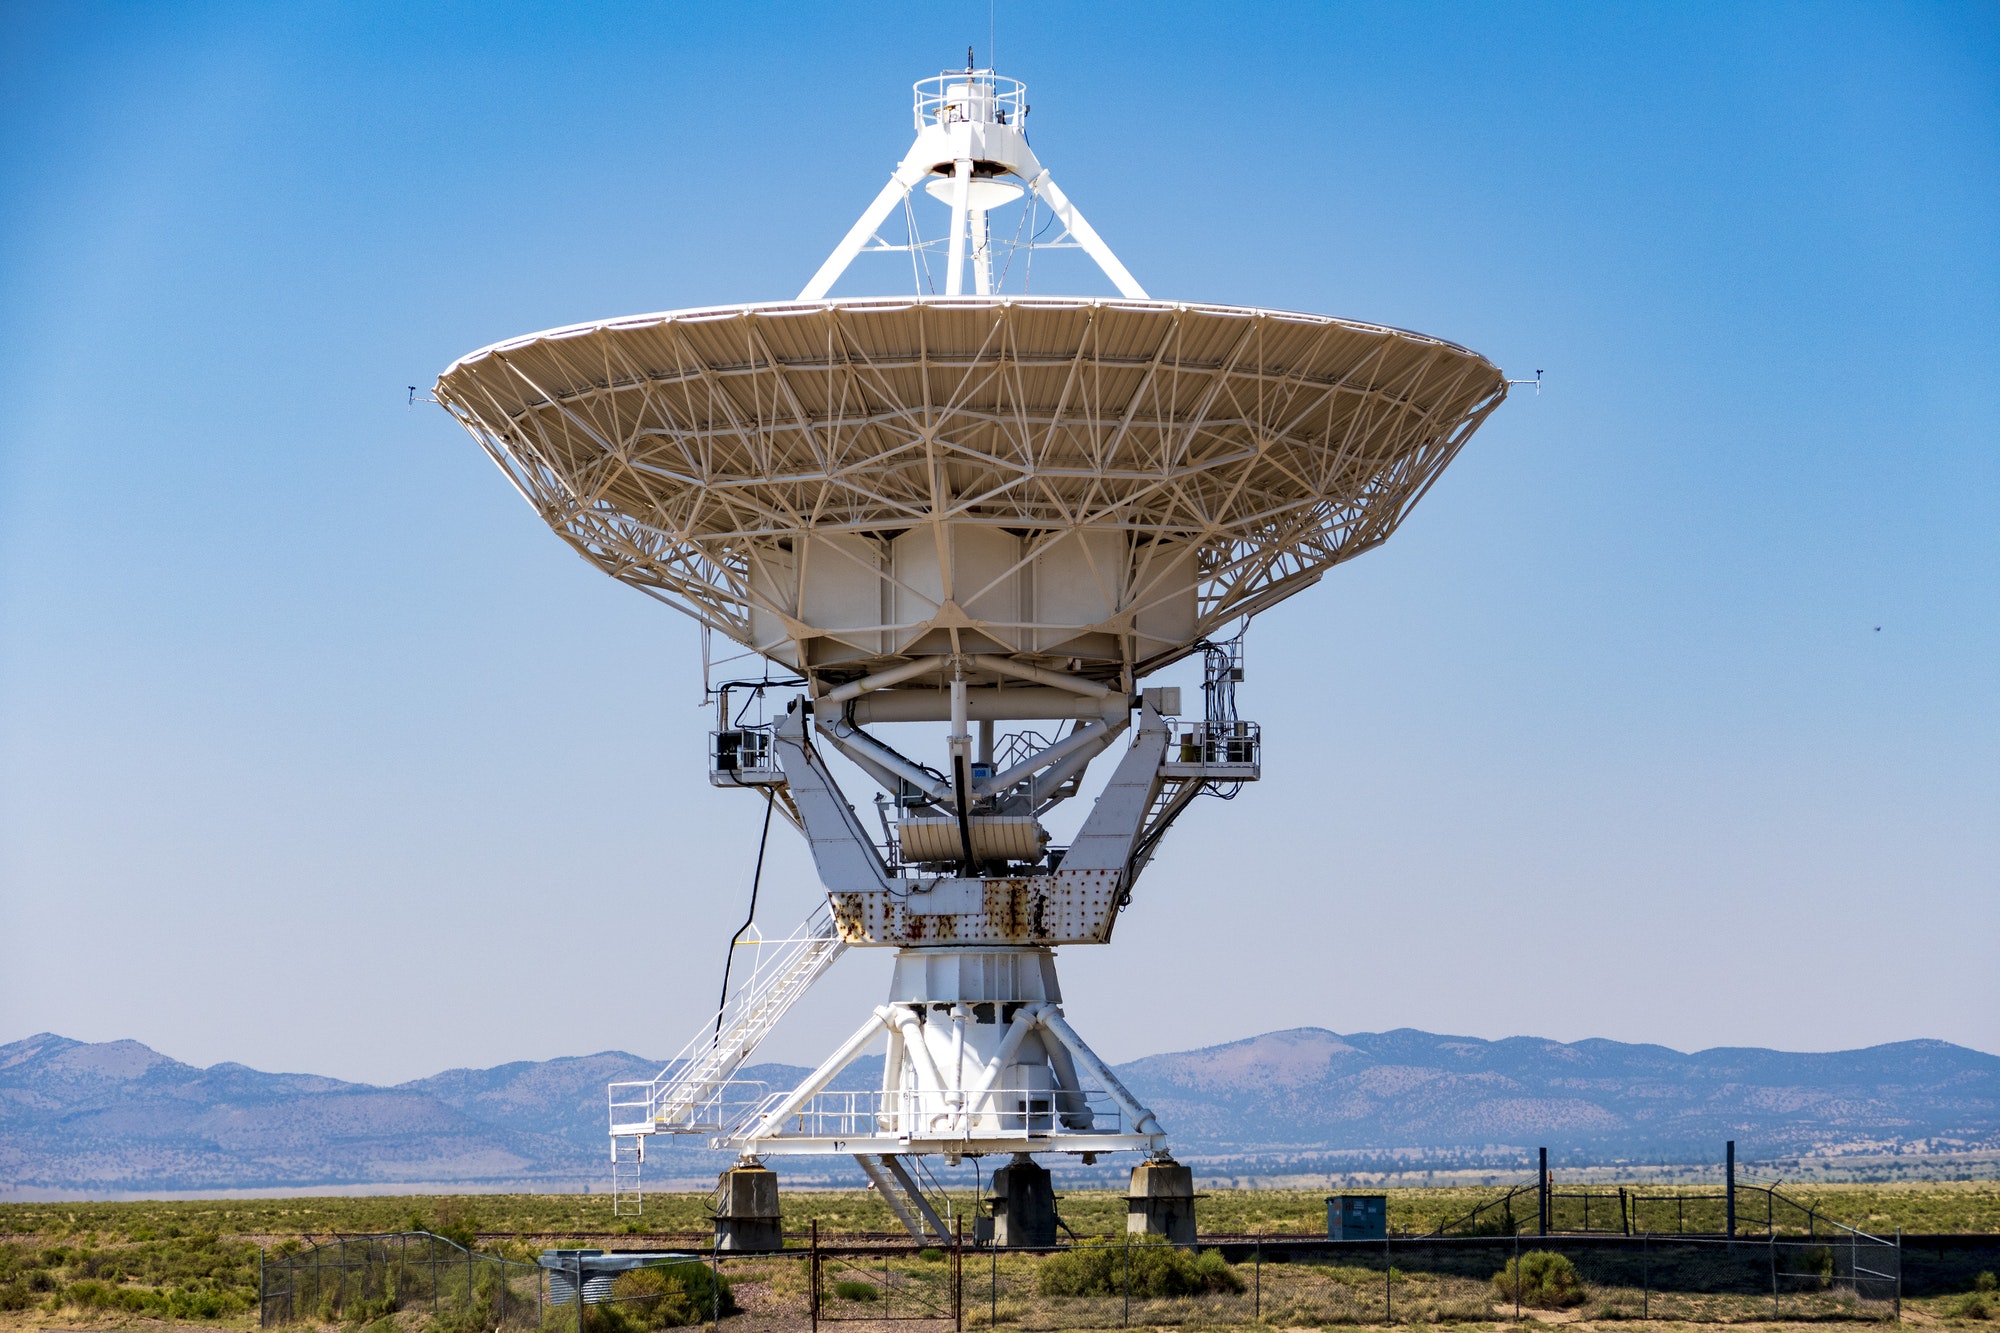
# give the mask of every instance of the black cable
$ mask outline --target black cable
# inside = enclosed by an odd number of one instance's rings
[[[735,949],[744,932],[748,930],[754,921],[772,814],[775,804],[775,792],[766,787],[767,808],[762,826],[748,913],[744,923],[732,937],[726,959],[714,1039],[719,1042],[722,1022],[727,1000],[729,979]]]
[[[956,813],[963,857],[962,874],[965,878],[974,878],[977,874],[968,814],[969,784],[966,761],[963,755],[955,755],[954,760],[954,771],[956,778]]]

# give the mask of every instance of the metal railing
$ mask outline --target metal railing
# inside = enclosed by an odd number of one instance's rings
[[[928,124],[949,124],[968,121],[1021,127],[1029,110],[1024,83],[1016,79],[996,75],[990,70],[946,71],[913,84],[913,117],[915,128],[920,131]]]
[[[1258,723],[1238,720],[1215,723],[1203,721],[1185,722],[1176,720],[1169,723],[1170,736],[1161,771],[1168,776],[1206,777],[1221,780],[1255,780],[1261,765],[1261,728]]]
[[[609,1095],[610,1131],[614,1137],[663,1133],[702,1133],[713,1123],[703,1112],[726,1101],[728,1077],[845,948],[837,933],[829,904],[823,902],[793,936],[750,942],[757,956],[748,974],[732,994],[717,1019],[707,1022],[655,1079],[645,1084],[612,1084]],[[621,1121],[619,1115],[641,1109],[638,1119]]]
[[[743,727],[710,732],[709,760],[711,785],[729,787],[756,786],[765,787],[785,784],[786,777],[776,757],[773,729]]]
[[[708,1085],[701,1097],[672,1103],[667,1112],[673,1118],[652,1120],[653,1133],[716,1135],[726,1133],[767,1102],[772,1092],[769,1083],[757,1080],[728,1079]],[[609,1084],[613,1128],[645,1123],[662,1101],[656,1097],[657,1081],[635,1081]],[[633,1119],[620,1120],[621,1113]]]
[[[900,1090],[824,1091],[813,1096],[778,1125],[760,1125],[760,1132],[823,1138],[855,1139],[882,1136],[946,1139],[988,1136],[1031,1136],[1061,1133],[1123,1133],[1123,1114],[1108,1093],[1092,1090],[1006,1088],[977,1091]],[[768,1098],[751,1120],[760,1121],[778,1108],[789,1094],[777,1093]]]

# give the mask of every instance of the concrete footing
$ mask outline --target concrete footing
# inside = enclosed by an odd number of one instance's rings
[[[999,1247],[1031,1246],[1040,1247],[1054,1246],[1057,1238],[1057,1217],[1050,1173],[1025,1153],[1015,1154],[1011,1164],[994,1170],[990,1200],[993,1223],[993,1244]]]
[[[1175,1244],[1194,1244],[1196,1239],[1195,1199],[1191,1169],[1168,1158],[1145,1161],[1132,1169],[1128,1200],[1127,1228],[1129,1234],[1158,1235]]]
[[[759,1164],[739,1164],[720,1173],[716,1195],[715,1236],[718,1250],[767,1252],[783,1248],[777,1177],[774,1171]]]

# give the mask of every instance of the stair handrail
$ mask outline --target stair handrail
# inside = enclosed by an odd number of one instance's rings
[[[757,941],[758,957],[748,976],[736,987],[720,1009],[646,1087],[647,1121],[670,1131],[673,1122],[718,1093],[735,1071],[810,985],[845,948],[833,921],[830,903],[823,901],[792,936]],[[613,1127],[619,1127],[614,1102]]]

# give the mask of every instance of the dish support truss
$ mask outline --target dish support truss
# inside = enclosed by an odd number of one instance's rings
[[[1134,881],[1174,820],[1203,789],[1258,779],[1256,726],[1220,715],[1192,725],[1161,717],[1160,706],[1178,710],[1178,690],[1119,698],[1139,708],[1133,739],[1070,846],[1015,874],[932,874],[901,870],[870,840],[818,751],[829,742],[893,784],[899,763],[929,774],[853,725],[841,699],[801,700],[756,744],[733,741],[710,752],[744,766],[717,781],[769,788],[806,834],[830,902],[789,938],[756,941],[757,961],[717,1015],[652,1082],[612,1084],[610,1107],[615,1206],[623,1214],[640,1209],[645,1142],[656,1135],[695,1136],[748,1160],[791,1155],[852,1154],[919,1240],[940,1234],[934,1204],[904,1163],[1002,1153],[1164,1152],[1165,1130],[1064,1017],[1052,951],[1056,945],[1106,942]],[[899,948],[891,995],[810,1077],[789,1092],[732,1077],[781,1016],[849,944]],[[1131,719],[1105,715],[1005,770],[1013,793],[1042,791],[1034,813],[1063,798],[1045,780],[1067,764],[1072,775]],[[887,1047],[880,1088],[835,1088],[845,1070],[879,1041]],[[970,807],[979,793],[934,774],[941,785],[935,799],[953,811]],[[970,730],[971,692],[956,689],[954,743]],[[984,788],[988,808],[1009,794],[988,776]],[[846,687],[848,701],[870,691]]]
[[[1028,145],[1024,126],[1028,110],[1024,85],[991,70],[969,68],[917,82],[913,110],[917,138],[880,192],[802,290],[799,301],[820,301],[862,251],[910,251],[914,278],[918,254],[933,247],[919,239],[909,201],[919,185],[950,207],[944,295],[964,295],[965,270],[970,259],[976,295],[996,292],[990,210],[1032,193],[1064,230],[1052,241],[1030,240],[1016,249],[1082,248],[1125,298],[1145,300],[1147,293],[1059,187]],[[898,246],[878,236],[878,230],[899,207],[909,221],[909,243]]]

